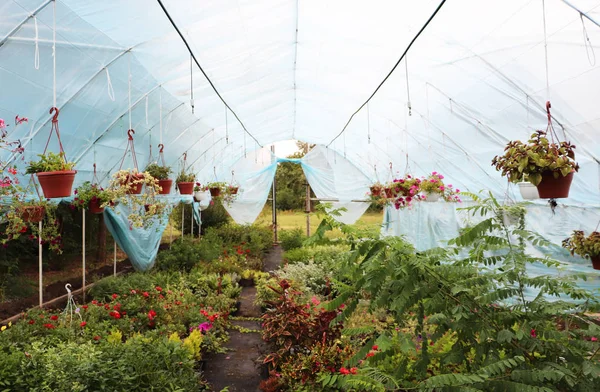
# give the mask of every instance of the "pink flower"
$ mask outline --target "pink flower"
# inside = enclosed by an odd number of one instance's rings
[[[4,129],[6,126],[5,122],[4,120],[0,118],[0,129]]]
[[[435,171],[431,173],[433,174],[431,175],[435,175],[438,173]]]
[[[591,341],[596,342],[594,341],[598,341],[599,340],[595,337],[593,337],[592,336]]]
[[[441,191],[444,191],[445,189],[445,188],[443,185],[439,187],[440,192]]]
[[[460,193],[460,190],[458,188],[454,191],[457,193]]]
[[[315,296],[314,295],[311,299],[312,304],[316,306],[320,304],[320,300]]]

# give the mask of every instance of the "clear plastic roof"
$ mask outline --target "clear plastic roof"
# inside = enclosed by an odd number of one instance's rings
[[[409,51],[407,56],[370,102],[353,119],[343,133],[336,138],[354,111],[362,105],[392,68],[413,37],[438,6],[440,1],[244,0],[162,0],[214,86],[234,112],[228,111],[197,66],[157,1],[142,0],[56,1],[56,80],[60,127],[67,158],[77,160],[78,182],[90,179],[93,162],[97,163],[101,179],[118,167],[125,148],[131,101],[131,124],[141,167],[157,154],[157,145],[163,140],[167,162],[177,168],[183,152],[201,181],[225,176],[240,158],[258,148],[282,140],[295,139],[320,144],[345,157],[373,180],[387,181],[391,170],[421,175],[434,170],[442,172],[457,186],[474,191],[490,189],[500,195],[515,193],[489,164],[509,139],[525,139],[533,130],[546,128],[545,102],[550,99],[558,133],[577,145],[577,159],[582,167],[573,185],[570,202],[599,205],[600,171],[600,69],[596,56],[600,50],[600,0],[507,0],[501,1],[449,0]],[[53,92],[52,56],[54,1],[43,0],[1,0],[0,9],[0,118],[28,117],[30,122],[15,129],[11,137],[23,140],[27,159],[43,150],[49,133]],[[131,99],[128,93],[131,75]]]

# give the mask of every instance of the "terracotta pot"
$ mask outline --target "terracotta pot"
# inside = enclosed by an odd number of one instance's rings
[[[569,195],[570,186],[573,179],[573,173],[569,173],[568,175],[564,177],[560,174],[558,178],[554,178],[553,172],[549,171],[542,173],[542,181],[537,186],[538,192],[540,198],[567,198]]]
[[[150,208],[150,205],[146,204],[147,205],[144,205],[145,212],[149,212]]]
[[[193,194],[193,189],[196,183],[192,182],[179,182],[178,184],[177,182],[177,187],[179,190],[180,194],[185,195],[189,195]]]
[[[600,255],[599,255],[591,257],[591,258],[593,269],[598,270],[600,270]]]
[[[129,185],[129,190],[125,193],[130,194],[141,194],[143,187],[144,183],[142,182],[135,184],[132,183],[135,181],[144,179],[144,175],[141,173],[137,173],[139,174],[130,174],[128,178],[123,182],[120,184],[123,186]]]
[[[98,199],[94,199],[96,200],[91,200],[88,206],[88,209],[90,213],[95,214],[102,214],[104,210],[105,209],[100,207],[101,204]]]
[[[428,202],[437,202],[440,198],[440,194],[438,193],[428,193],[427,192],[425,201]]]
[[[168,179],[160,179],[162,180],[158,180],[159,186],[163,189],[158,193],[162,195],[170,194],[171,189],[173,181],[174,180]]]
[[[71,196],[72,187],[77,171],[73,170],[68,171],[38,172],[37,176],[45,198],[58,198]]]
[[[528,182],[519,182],[518,184],[521,195],[524,200],[532,200],[539,199],[539,194],[537,188],[532,184]]]
[[[45,214],[45,206],[24,206],[19,208],[19,212],[23,221],[31,223],[36,223],[40,222],[43,218]]]
[[[210,192],[212,197],[219,197],[221,193],[221,188],[219,187],[215,187],[213,188],[209,188]]]
[[[229,189],[229,193],[233,195],[236,195],[238,193],[239,187],[232,187]]]
[[[376,197],[380,196],[382,191],[382,188],[380,187],[370,187],[370,190],[371,196]]]
[[[389,199],[394,198],[393,194],[393,190],[389,188],[385,188],[385,197]]]

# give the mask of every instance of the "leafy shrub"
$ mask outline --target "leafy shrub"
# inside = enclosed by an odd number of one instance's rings
[[[297,228],[292,230],[282,230],[279,236],[281,243],[281,248],[285,251],[302,247],[303,241],[307,238],[302,229]]]
[[[207,230],[206,235],[209,235],[213,231],[223,242],[225,247],[236,247],[242,245],[244,249],[249,250],[251,255],[259,256],[272,247],[272,233],[269,227],[257,225],[246,225],[228,224],[218,228]]]
[[[218,258],[221,253],[221,248],[222,244],[220,240],[214,236],[203,237],[200,241],[188,238],[180,239],[172,243],[171,249],[159,252],[155,267],[158,270],[183,271],[188,271],[201,261],[211,261]]]
[[[346,260],[349,254],[350,246],[340,244],[338,245],[320,245],[309,247],[303,247],[286,251],[283,256],[286,261],[291,264],[300,263],[305,263],[312,260],[319,264],[325,264],[331,266],[339,264]]]
[[[201,215],[202,219],[202,223],[201,228],[203,233],[209,228],[219,227],[224,225],[231,221],[230,217],[223,205],[222,201],[218,198],[213,199],[213,204],[208,208],[202,211]],[[179,219],[179,227],[181,226],[180,213],[175,219]]]
[[[331,290],[331,281],[333,273],[332,269],[326,269],[323,265],[318,264],[311,260],[307,263],[303,263],[289,264],[275,272],[278,278],[293,282],[300,292],[302,292],[304,298],[309,298],[315,295],[325,296],[330,294]]]

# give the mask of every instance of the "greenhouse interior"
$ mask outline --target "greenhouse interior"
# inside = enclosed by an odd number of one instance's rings
[[[600,0],[381,0],[377,1],[307,0],[0,0],[0,391],[290,391],[600,391],[600,120]]]

